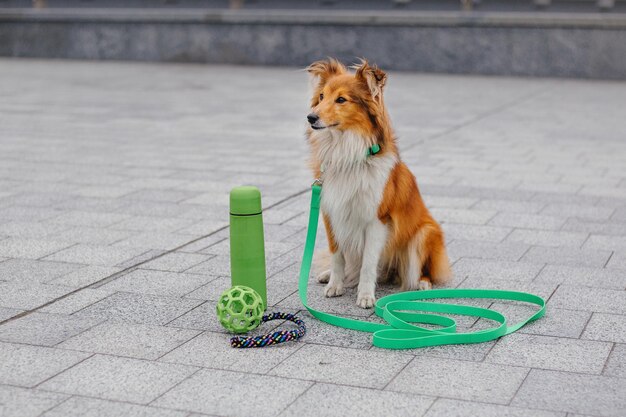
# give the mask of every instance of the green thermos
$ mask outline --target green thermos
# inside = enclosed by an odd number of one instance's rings
[[[261,297],[263,301],[263,309],[267,308],[266,269],[265,263],[264,236],[262,215],[261,194],[258,188],[251,186],[240,186],[232,189],[230,193],[230,247],[231,277],[232,285],[243,285],[254,289]]]

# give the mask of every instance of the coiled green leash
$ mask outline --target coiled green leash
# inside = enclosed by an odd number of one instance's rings
[[[422,291],[403,292],[383,297],[376,302],[374,313],[385,320],[387,324],[376,323],[341,317],[313,309],[307,302],[307,290],[317,231],[320,205],[321,185],[317,180],[312,187],[312,193],[308,229],[299,278],[299,295],[302,302],[309,312],[318,319],[335,326],[373,333],[373,345],[381,348],[396,349],[404,349],[453,344],[479,343],[493,340],[516,331],[528,323],[545,315],[545,301],[537,295],[515,291],[480,289],[438,289]],[[466,305],[429,302],[423,300],[447,298],[469,299],[482,298],[527,302],[539,306],[539,310],[523,321],[507,327],[507,320],[502,314],[494,310]],[[473,316],[498,322],[499,326],[473,332],[457,332],[455,320],[442,315],[417,313],[416,311]],[[413,323],[432,324],[442,326],[436,330],[423,328]]]

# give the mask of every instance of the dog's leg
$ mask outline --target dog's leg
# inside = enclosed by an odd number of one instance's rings
[[[345,259],[343,254],[339,249],[332,254],[331,261],[331,268],[329,281],[325,287],[324,292],[326,297],[334,297],[343,295],[345,292],[344,284],[345,274]]]
[[[354,254],[346,254],[345,257],[346,262],[344,286],[347,288],[353,288],[357,286],[359,282],[359,274],[361,267],[361,259]]]
[[[370,308],[374,306],[375,300],[375,290],[377,278],[378,266],[387,238],[387,227],[377,219],[366,228],[365,235],[365,243],[362,260],[360,276],[357,297],[357,305],[363,308]]]

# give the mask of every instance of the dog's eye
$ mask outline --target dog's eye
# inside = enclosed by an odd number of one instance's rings
[[[323,93],[322,95],[321,93],[319,96],[319,101],[322,101],[324,97]]]
[[[341,103],[339,104],[346,102],[347,100],[343,97],[339,96],[341,97],[339,97],[336,99],[336,103]]]

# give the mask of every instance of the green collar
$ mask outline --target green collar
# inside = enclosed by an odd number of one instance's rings
[[[381,149],[379,145],[378,144],[374,144],[374,145],[368,148],[367,151],[367,157],[372,156],[380,152]]]

